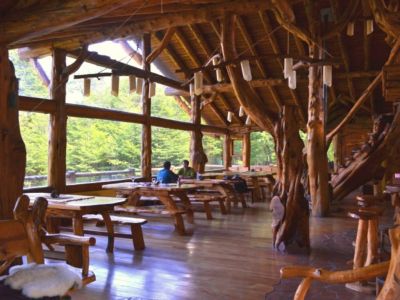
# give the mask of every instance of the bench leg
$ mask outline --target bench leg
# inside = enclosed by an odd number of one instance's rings
[[[174,214],[175,222],[175,227],[177,231],[180,235],[185,235],[186,231],[185,232],[185,227],[183,219],[182,214],[176,213]]]
[[[145,244],[143,236],[142,228],[140,224],[132,224],[131,226],[131,230],[133,242],[134,249],[137,250],[144,250],[145,248]]]
[[[243,193],[239,193],[239,197],[242,205],[242,208],[247,208],[247,205],[245,197]]]
[[[219,203],[221,214],[225,214],[223,215],[227,214],[227,212],[224,202],[224,200],[219,200]]]
[[[113,253],[114,247],[114,229],[113,224],[109,215],[108,212],[102,212],[101,214],[103,218],[107,230],[108,236],[108,240],[106,252],[109,253]]]
[[[213,219],[212,214],[211,208],[209,202],[205,201],[204,202],[204,209],[208,220],[209,220]]]

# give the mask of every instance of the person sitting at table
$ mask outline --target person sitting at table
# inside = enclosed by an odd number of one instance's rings
[[[176,183],[178,178],[178,175],[177,175],[173,172],[170,170],[171,166],[171,164],[169,161],[165,161],[163,165],[163,169],[158,172],[157,177],[157,181],[164,184],[171,183]]]
[[[178,175],[184,177],[182,178],[192,179],[196,178],[196,173],[194,169],[189,166],[189,161],[187,160],[183,160],[183,167],[178,171]]]

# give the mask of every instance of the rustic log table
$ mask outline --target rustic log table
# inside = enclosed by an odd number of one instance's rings
[[[38,197],[45,197],[48,201],[48,207],[46,212],[46,216],[48,219],[49,231],[53,231],[51,219],[56,217],[61,218],[72,218],[72,228],[74,234],[84,236],[83,215],[88,214],[101,214],[103,218],[107,231],[108,241],[106,252],[112,253],[114,248],[114,231],[113,224],[110,217],[110,212],[114,211],[114,206],[123,204],[126,200],[125,198],[101,197],[70,195],[62,195],[58,198],[53,198],[47,193],[27,193],[32,203]]]
[[[176,231],[183,236],[186,232],[182,214],[186,214],[188,223],[194,224],[193,211],[189,198],[187,196],[188,192],[196,190],[197,186],[192,184],[183,184],[179,186],[176,184],[160,184],[144,183],[122,182],[124,183],[109,184],[103,185],[102,188],[114,190],[121,194],[129,196],[130,195],[146,196],[151,197],[156,197],[164,204],[168,211],[174,218],[175,224]],[[184,210],[178,208],[173,198],[174,197],[179,198],[184,206]],[[125,205],[130,206],[129,199]]]

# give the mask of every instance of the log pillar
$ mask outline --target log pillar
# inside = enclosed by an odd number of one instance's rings
[[[201,131],[201,110],[200,106],[201,102],[200,96],[194,95],[191,100],[192,104],[191,116],[192,122],[195,126],[195,129],[191,133],[190,154],[190,158],[192,166],[196,172],[200,173],[204,173],[205,169],[205,165],[208,161],[207,157],[204,151],[202,143],[202,139],[203,135]]]
[[[308,112],[307,135],[308,140],[307,145],[307,159],[309,176],[310,192],[312,203],[312,215],[320,217],[326,216],[329,211],[328,184],[328,168],[325,127],[325,123],[322,82],[322,66],[312,65],[309,68],[309,91]],[[314,44],[309,50],[310,58],[317,58],[317,48]]]
[[[65,104],[66,100],[66,84],[68,80],[68,76],[64,72],[66,69],[66,52],[60,49],[54,49],[52,54],[53,56],[52,77],[50,91],[51,98],[55,103],[56,109],[50,116],[49,126],[48,167],[48,185],[60,193],[65,192],[66,180],[66,152],[67,142],[66,138],[67,134],[67,120]]]
[[[26,159],[26,153],[25,146],[20,133],[18,113],[18,82],[15,76],[13,65],[9,60],[7,47],[0,45],[0,130],[1,134],[0,145],[0,177],[1,181],[0,196],[0,219],[9,219],[13,218],[13,210],[16,200],[22,193],[25,173]]]
[[[224,169],[227,170],[232,166],[232,140],[229,134],[226,134],[224,137],[223,156],[224,165]]]
[[[151,113],[151,99],[149,96],[149,87],[150,83],[148,79],[143,81],[142,95],[141,96],[142,112],[145,118],[145,122],[142,126],[142,133],[141,156],[141,176],[147,178],[151,178],[151,154],[152,156],[151,143],[152,140],[151,135],[151,125],[150,121]],[[151,38],[150,34],[144,34],[142,41],[142,68],[146,71],[150,71],[150,63],[146,62],[146,58],[151,52]]]
[[[247,168],[249,171],[250,167],[250,155],[251,151],[250,134],[249,132],[245,133],[244,132],[242,139],[242,155],[243,167]]]

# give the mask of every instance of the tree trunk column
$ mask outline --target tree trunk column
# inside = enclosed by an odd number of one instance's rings
[[[18,84],[13,67],[9,60],[7,48],[0,45],[0,130],[1,134],[0,143],[0,173],[1,185],[0,192],[0,219],[9,219],[13,218],[13,211],[14,205],[17,199],[23,192],[23,185],[25,173],[26,157],[26,153],[25,146],[20,133],[18,113]]]
[[[51,82],[50,93],[52,101],[55,101],[55,112],[50,115],[49,127],[49,144],[48,148],[49,152],[48,157],[48,182],[49,186],[61,193],[65,191],[66,181],[66,152],[67,142],[66,137],[67,133],[66,129],[67,125],[67,119],[65,106],[66,96],[66,84],[68,80],[68,76],[63,73],[66,68],[66,52],[60,49],[53,49],[52,81]]]
[[[224,165],[224,169],[227,170],[232,166],[232,139],[231,139],[229,134],[226,134],[224,137],[223,157]]]
[[[310,193],[312,201],[312,214],[319,217],[326,216],[329,211],[328,186],[328,166],[326,149],[324,122],[324,112],[322,86],[322,66],[311,65],[309,68],[309,93],[308,112],[307,135],[308,139],[307,146],[307,158],[309,177],[310,189]],[[310,57],[314,59],[317,50],[316,46],[310,46]]]
[[[142,108],[142,112],[145,118],[145,122],[142,126],[142,134],[141,157],[141,172],[143,177],[150,179],[152,175],[151,172],[151,157],[152,153],[151,148],[151,127],[150,123],[151,111],[151,99],[149,96],[149,86],[150,84],[148,79],[143,81],[143,85],[141,98]],[[150,54],[151,50],[151,38],[150,34],[144,34],[142,41],[142,57],[143,55],[142,63],[143,70],[150,71],[150,64],[146,62],[146,57]]]
[[[205,169],[205,165],[208,160],[203,148],[202,139],[203,135],[201,131],[201,117],[200,100],[200,96],[193,95],[192,99],[192,107],[191,116],[192,122],[195,126],[195,129],[191,133],[190,156],[191,163],[196,172],[204,173]]]
[[[247,168],[249,171],[250,167],[250,162],[251,146],[250,137],[250,133],[245,133],[243,134],[242,145],[243,145],[242,150],[242,155],[243,167]]]

